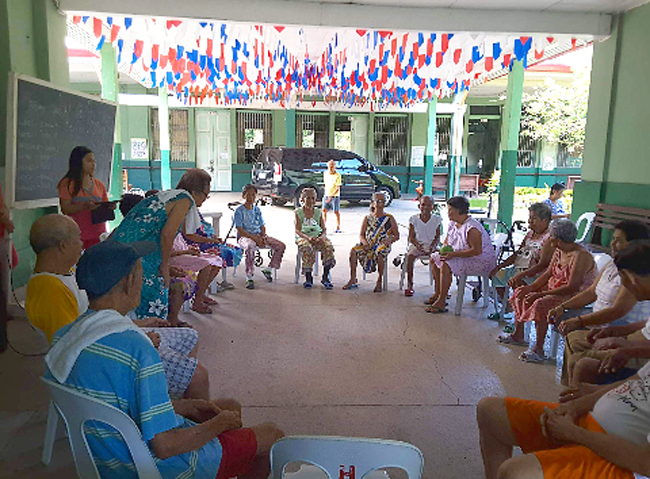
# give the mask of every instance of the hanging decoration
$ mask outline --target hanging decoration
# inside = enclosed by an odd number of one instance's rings
[[[144,72],[144,76],[138,79],[144,86],[166,88],[187,103],[202,103],[212,97],[217,104],[248,104],[255,100],[276,103],[283,107],[298,106],[307,98],[311,103],[317,97],[326,102],[338,102],[351,107],[369,103],[374,111],[391,104],[405,107],[434,98],[440,98],[468,90],[474,84],[487,81],[488,76],[502,69],[511,68],[513,60],[521,60],[524,65],[541,59],[549,45],[577,41],[569,37],[519,36],[341,29],[271,25],[258,25],[135,17],[72,16],[72,23],[88,30],[97,39],[97,51],[107,42],[116,48],[119,64],[129,63],[134,71]]]

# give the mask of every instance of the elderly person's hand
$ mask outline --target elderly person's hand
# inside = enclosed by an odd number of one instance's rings
[[[168,327],[169,325],[168,321],[157,317],[148,317],[142,319],[133,321],[138,327],[143,328],[153,328]]]
[[[627,347],[630,345],[628,340],[624,338],[612,337],[608,338],[603,338],[597,339],[594,343],[593,349],[598,350],[604,350],[617,349]]]
[[[531,304],[538,299],[542,298],[542,297],[546,296],[546,292],[528,292],[530,293],[526,294],[524,299],[525,303],[529,305]]]
[[[618,349],[618,350],[604,359],[600,361],[599,371],[598,369],[599,374],[610,374],[615,373],[624,367],[631,358],[632,357],[628,349]]]
[[[574,386],[566,388],[560,393],[559,398],[559,403],[565,403],[570,402],[592,393],[599,389],[602,386],[593,384],[579,382],[577,386]]]
[[[159,270],[159,274],[163,279],[164,284],[165,288],[169,288],[170,282],[170,275],[171,275],[169,266],[161,264]]]
[[[151,331],[145,333],[149,338],[153,344],[154,348],[158,349],[160,345],[161,339],[159,334],[155,332]]]
[[[440,258],[442,261],[446,261],[459,256],[457,251],[445,251],[444,253],[440,253]]]
[[[561,444],[566,444],[574,442],[575,432],[580,429],[575,423],[575,419],[572,415],[562,411],[553,410],[549,408],[544,408],[545,413],[541,416],[542,430],[545,437],[554,442]]]
[[[527,283],[523,282],[525,277],[521,272],[516,274],[507,282],[509,286],[514,289],[518,287],[524,286]]]
[[[562,305],[552,308],[549,312],[547,316],[548,318],[548,322],[551,324],[558,324],[561,320],[564,313],[564,309]]]
[[[576,318],[571,318],[564,321],[560,323],[558,327],[558,331],[564,336],[568,335],[570,332],[575,331],[584,327],[580,317]],[[556,321],[557,323],[557,318]]]

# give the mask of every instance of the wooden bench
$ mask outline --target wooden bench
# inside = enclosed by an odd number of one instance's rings
[[[646,209],[627,207],[601,203],[597,205],[596,217],[594,219],[592,236],[587,246],[591,251],[609,251],[609,247],[602,245],[602,239],[603,230],[614,230],[616,224],[624,220],[635,220],[640,222],[650,228],[650,209]]]
[[[470,193],[470,196],[478,196],[479,192],[479,183],[480,175],[476,174],[461,174],[459,186],[459,192],[466,192]],[[448,178],[448,173],[434,173],[433,176],[432,187],[434,195],[438,191],[444,192],[446,197]]]

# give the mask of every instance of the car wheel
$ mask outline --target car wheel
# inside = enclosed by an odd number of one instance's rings
[[[284,206],[287,202],[287,200],[286,199],[278,198],[272,198],[272,205],[277,206]]]
[[[392,202],[394,197],[393,191],[390,188],[386,187],[381,187],[375,192],[384,194],[386,201],[385,206],[389,206]]]

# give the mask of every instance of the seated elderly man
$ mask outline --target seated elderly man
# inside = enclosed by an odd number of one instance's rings
[[[109,239],[88,249],[79,261],[77,275],[79,286],[86,291],[90,300],[89,311],[55,333],[52,348],[46,357],[48,368],[46,377],[117,407],[133,419],[152,453],[158,458],[157,465],[163,478],[215,478],[245,477],[266,478],[269,472],[268,453],[272,444],[284,434],[271,422],[243,429],[239,411],[222,410],[213,402],[206,400],[170,400],[159,355],[148,337],[124,315],[139,305],[143,279],[141,258],[153,252],[157,246],[151,242],[120,243]],[[125,443],[107,426],[98,422],[93,424],[94,433],[86,436],[102,477],[133,477],[133,463]]]
[[[41,217],[34,222],[30,231],[30,243],[37,256],[34,272],[28,284],[25,308],[30,322],[36,327],[45,333],[50,343],[55,332],[62,327],[72,322],[88,309],[88,301],[86,293],[79,289],[75,277],[71,271],[81,256],[82,244],[78,225],[68,216],[54,214]],[[181,397],[203,399],[209,399],[209,377],[207,369],[196,358],[198,350],[198,333],[190,328],[152,327],[156,326],[166,326],[166,322],[157,318],[133,321],[152,336],[157,345],[167,378],[170,395],[174,398]]]
[[[512,398],[485,398],[480,401],[477,412],[480,435],[480,445],[487,478],[589,479],[593,478],[634,479],[635,473],[650,476],[650,365],[645,365],[630,379],[600,388],[581,397],[574,392],[563,397],[570,400],[562,405]],[[614,260],[620,272],[622,284],[640,300],[650,300],[650,240],[631,242]],[[519,446],[525,454],[512,458],[513,446]]]

